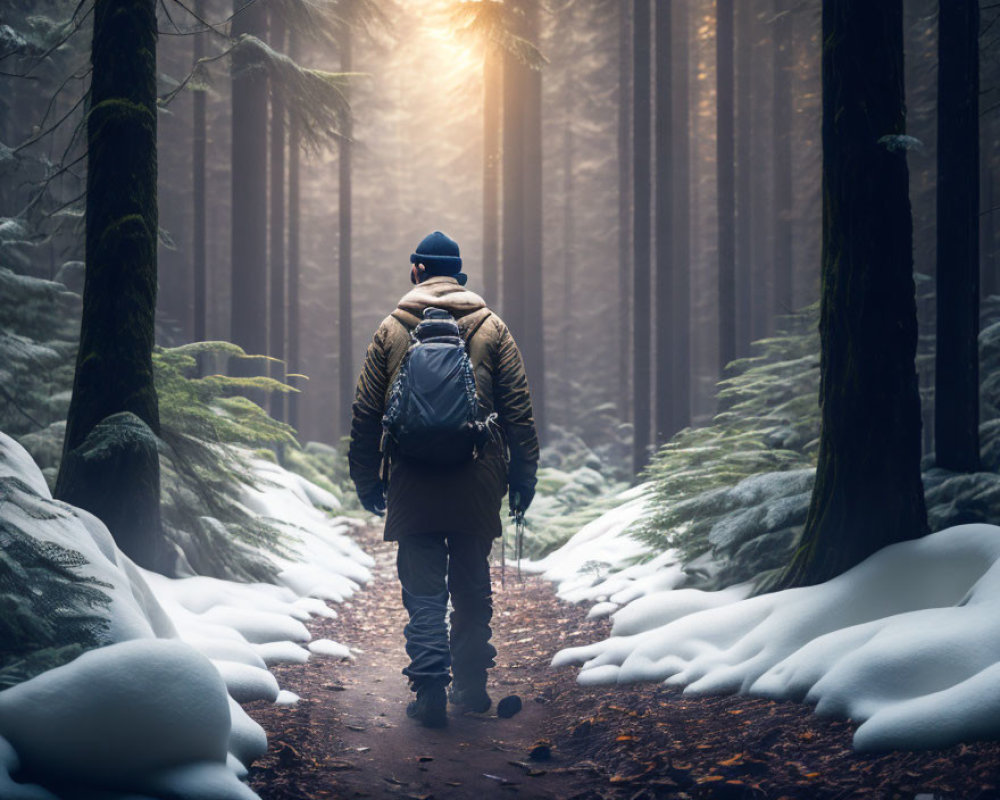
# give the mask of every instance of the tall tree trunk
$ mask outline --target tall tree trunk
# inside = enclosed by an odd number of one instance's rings
[[[265,73],[242,52],[238,51],[232,57],[232,152],[231,340],[250,354],[260,355],[267,352],[267,130],[268,125],[267,80]],[[250,0],[234,0],[233,37],[248,34],[264,39],[267,31],[266,5]],[[256,375],[264,373],[258,361],[236,360],[229,366],[233,375]],[[264,397],[257,391],[250,394],[257,403],[264,403]]]
[[[560,326],[561,349],[560,366],[563,382],[561,417],[563,424],[568,430],[574,421],[574,390],[572,379],[574,373],[572,356],[574,323],[573,318],[574,301],[573,282],[573,266],[575,262],[574,185],[573,164],[574,160],[573,111],[572,97],[575,89],[571,75],[566,90],[566,119],[563,124],[563,164],[563,228],[562,232],[563,286],[562,309]]]
[[[660,0],[655,6],[655,153],[656,173],[655,177],[656,273],[655,303],[656,371],[655,441],[658,445],[667,442],[678,428],[675,407],[675,374],[673,334],[671,313],[675,291],[674,256],[674,163],[673,136],[672,1]]]
[[[789,0],[775,0],[774,34],[773,123],[774,166],[773,171],[774,217],[774,236],[772,316],[787,314],[794,312],[792,256],[792,160],[791,135],[792,121],[793,29],[793,19]]]
[[[980,162],[981,202],[982,214],[980,222],[981,295],[987,297],[1000,293],[1000,275],[998,275],[997,242],[994,213],[997,202],[993,167],[992,150],[980,148]]]
[[[618,267],[619,319],[618,407],[620,417],[624,420],[631,418],[630,387],[630,361],[629,357],[631,332],[630,295],[630,260],[631,160],[630,137],[631,108],[630,81],[631,51],[630,47],[631,37],[629,14],[630,3],[618,3],[619,15],[618,89],[619,95],[617,129],[618,203]]]
[[[88,158],[85,231],[86,266],[80,339],[56,497],[91,511],[105,522],[123,551],[146,568],[163,568],[159,505],[159,466],[155,437],[161,430],[152,361],[157,285],[158,212],[157,207],[156,3],[152,0],[96,0],[94,11],[91,62],[90,110],[87,116]]]
[[[735,199],[736,203],[735,250],[737,307],[736,312],[736,356],[741,357],[748,355],[753,338],[753,274],[751,228],[753,215],[752,198],[751,163],[753,156],[751,141],[753,99],[752,94],[752,74],[754,30],[754,12],[752,0],[742,0],[737,13],[738,35],[736,39],[736,113],[735,150],[736,170]]]
[[[514,55],[505,51],[503,56],[502,165],[502,309],[505,321],[515,337],[521,339],[526,338],[524,309],[525,277],[524,219],[522,214],[524,203],[524,163],[523,116],[524,73],[528,70]],[[515,32],[520,32],[520,20],[514,19],[511,24]]]
[[[284,381],[287,365],[285,361],[285,201],[285,105],[280,87],[273,85],[271,95],[270,188],[270,307],[269,346],[268,355],[281,361],[271,363],[271,377]],[[284,53],[286,26],[279,6],[272,6],[270,18],[270,40],[273,48]],[[276,391],[270,398],[270,413],[273,418],[284,421],[285,417],[285,394]]]
[[[499,290],[499,185],[500,153],[500,115],[502,99],[502,68],[501,56],[492,45],[487,45],[483,67],[484,99],[483,206],[483,256],[482,267],[484,292],[487,303],[495,305],[500,301]]]
[[[979,446],[979,145],[979,0],[943,0],[939,4],[937,239],[937,318],[935,390],[935,445],[937,466],[954,471],[971,472],[980,469]]]
[[[523,132],[524,142],[524,191],[522,212],[524,216],[524,302],[527,339],[522,341],[526,372],[530,383],[535,424],[540,438],[544,443],[547,430],[546,376],[545,369],[545,336],[543,320],[543,239],[542,72],[539,68],[525,71]],[[526,38],[537,46],[540,41],[540,0],[526,0],[524,7],[525,29]]]
[[[822,582],[839,574],[886,545],[920,536],[928,530],[920,467],[920,408],[915,367],[917,328],[912,269],[912,228],[905,152],[885,137],[905,134],[905,108],[903,86],[902,0],[826,0],[823,7],[823,160],[824,222],[820,334],[822,343],[820,400],[822,424],[816,481],[801,545],[781,581],[787,586]]]
[[[339,430],[341,435],[347,435],[350,429],[352,405],[355,393],[357,376],[354,371],[352,332],[352,150],[352,124],[349,119],[345,124],[344,135],[339,144],[339,348],[338,366],[340,391]],[[341,29],[339,40],[341,72],[349,73],[352,69],[352,30],[346,23]]]
[[[718,278],[719,374],[723,375],[726,367],[736,356],[735,206],[734,135],[734,0],[716,0],[717,41],[717,140]]]
[[[651,296],[650,292],[651,244],[651,79],[650,75],[651,53],[650,33],[651,29],[650,0],[633,0],[633,254],[633,411],[634,417],[633,468],[638,474],[648,463],[651,440]]]
[[[756,2],[752,24],[751,57],[758,68],[752,71],[754,103],[751,108],[751,149],[754,155],[750,167],[753,198],[752,219],[756,221],[751,230],[751,279],[752,287],[751,340],[765,338],[774,331],[773,299],[771,289],[773,256],[772,219],[774,214],[772,169],[773,157],[773,140],[771,123],[773,92],[769,84],[775,70],[768,68],[775,57],[775,48],[773,44],[774,26],[770,21],[770,14],[758,12]]]
[[[207,301],[206,246],[206,151],[207,135],[206,112],[206,92],[199,88],[193,94],[192,139],[193,279],[193,337],[195,341],[205,341],[207,337]],[[198,33],[193,36],[193,59],[196,63],[205,56],[205,33]],[[195,0],[193,6],[196,17],[204,20],[204,0]]]
[[[673,117],[674,123],[674,222],[673,229],[674,251],[674,290],[672,307],[674,399],[676,427],[682,429],[690,424],[691,412],[691,380],[690,283],[691,279],[690,186],[690,79],[689,56],[690,15],[687,0],[673,3],[674,55],[674,78],[673,83],[674,105]]]
[[[298,121],[294,118],[289,118],[288,184],[287,277],[288,294],[287,345],[287,372],[297,376],[301,371],[300,348],[301,317],[300,296],[300,160],[301,136]],[[287,398],[287,422],[297,430],[299,423],[299,393],[290,393]],[[298,34],[294,29],[289,32],[289,56],[296,61],[299,56]]]

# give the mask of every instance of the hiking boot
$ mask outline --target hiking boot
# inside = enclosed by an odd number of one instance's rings
[[[485,713],[491,706],[492,702],[486,690],[485,685],[469,686],[458,684],[452,686],[449,695],[450,702],[466,711],[477,713]]]
[[[415,719],[426,728],[441,728],[447,725],[446,700],[446,694],[444,686],[440,684],[430,684],[417,688],[416,699],[408,704],[406,712],[408,717]]]

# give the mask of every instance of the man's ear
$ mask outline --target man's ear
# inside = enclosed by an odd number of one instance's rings
[[[417,285],[417,267],[415,263],[411,268],[410,279],[412,284]]]

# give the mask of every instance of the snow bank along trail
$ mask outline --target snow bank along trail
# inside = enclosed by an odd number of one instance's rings
[[[168,578],[142,570],[119,551],[105,526],[89,513],[53,500],[38,467],[14,440],[0,432],[0,482],[4,535],[46,542],[81,553],[86,561],[77,572],[95,578],[110,601],[106,610],[105,645],[0,693],[0,797],[4,800],[49,800],[98,792],[102,798],[170,797],[185,800],[244,800],[256,797],[243,781],[249,764],[267,751],[265,731],[245,713],[239,703],[258,701],[291,705],[297,697],[281,689],[270,667],[276,663],[303,663],[315,652],[350,658],[348,646],[331,641],[313,641],[305,622],[312,618],[337,616],[327,603],[345,601],[371,580],[373,561],[348,535],[358,523],[328,516],[313,503],[336,509],[337,499],[299,477],[264,461],[254,462],[263,488],[246,491],[240,502],[279,525],[297,542],[297,556],[280,560],[277,584],[239,584],[207,577]]]

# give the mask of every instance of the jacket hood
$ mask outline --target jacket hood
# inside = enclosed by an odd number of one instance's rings
[[[456,317],[464,316],[472,312],[486,307],[486,303],[479,295],[461,287],[454,278],[446,276],[436,276],[428,279],[418,285],[404,296],[399,302],[398,307],[419,317],[425,308],[432,306],[446,310]]]

